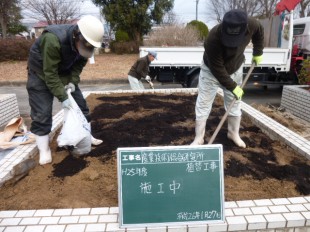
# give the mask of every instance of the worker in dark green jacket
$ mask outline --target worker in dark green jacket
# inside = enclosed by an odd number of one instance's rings
[[[228,130],[227,137],[233,141],[237,146],[245,148],[246,146],[244,142],[239,135],[239,131],[241,119],[241,98],[243,94],[241,86],[243,78],[243,68],[245,60],[244,51],[251,40],[253,47],[252,60],[257,65],[262,61],[262,57],[264,45],[264,30],[261,24],[255,19],[247,16],[246,12],[239,10],[231,10],[224,15],[223,22],[212,28],[204,44],[205,49],[199,77],[198,94],[195,110],[196,117],[195,138],[191,145],[200,145],[204,143],[204,139],[206,123],[212,107],[218,88],[222,88],[224,93],[224,101],[226,110],[235,97],[237,99],[228,115]]]
[[[36,135],[36,141],[40,155],[39,163],[42,165],[52,162],[51,152],[49,145],[49,136],[52,126],[52,109],[54,96],[62,103],[63,108],[70,108],[70,102],[67,95],[66,90],[71,88],[71,93],[73,97],[88,121],[90,121],[89,109],[80,89],[78,85],[80,81],[80,75],[89,58],[93,55],[95,46],[100,48],[104,32],[103,24],[96,17],[90,16],[83,16],[77,23],[77,25],[53,25],[46,27],[41,36],[35,41],[30,50],[28,62],[28,75],[27,88],[31,110],[31,115],[32,121],[30,131]],[[92,144],[98,145],[103,141],[97,140],[92,137]]]

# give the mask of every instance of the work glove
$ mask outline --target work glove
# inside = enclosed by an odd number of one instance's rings
[[[232,91],[235,96],[237,100],[240,100],[242,97],[244,93],[243,89],[239,86],[237,85],[234,89],[233,91]]]
[[[261,55],[257,56],[253,56],[252,58],[252,62],[255,62],[256,65],[258,65],[262,62],[263,58],[263,56]]]
[[[73,92],[75,91],[75,85],[74,84],[70,82],[69,84],[65,86],[65,90],[66,90],[70,89],[72,93]]]
[[[70,101],[71,100],[67,99],[63,101],[62,104],[62,108],[65,109],[69,109],[71,105]]]
[[[149,77],[148,74],[145,78],[146,81],[149,82],[151,81],[150,75]]]

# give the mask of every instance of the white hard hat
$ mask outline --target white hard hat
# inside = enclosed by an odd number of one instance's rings
[[[85,15],[87,16],[83,16],[77,23],[78,26],[81,33],[87,42],[88,42],[95,47],[101,47],[102,40],[104,33],[104,29],[103,25],[98,18],[95,17],[90,15]]]

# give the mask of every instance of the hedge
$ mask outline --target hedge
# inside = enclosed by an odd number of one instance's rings
[[[1,50],[0,62],[6,61],[10,61],[14,60],[19,61],[23,61],[28,59],[29,53],[30,48],[34,41],[34,40],[27,39],[29,40],[23,39],[0,39],[0,52]]]

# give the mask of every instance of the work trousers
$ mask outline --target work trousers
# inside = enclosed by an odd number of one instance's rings
[[[195,108],[196,120],[207,120],[209,116],[218,88],[222,88],[224,95],[224,105],[226,110],[231,103],[235,97],[232,92],[228,90],[223,86],[219,82],[211,72],[209,68],[202,61],[201,69],[199,77],[198,90],[198,95]],[[228,115],[231,116],[241,116],[241,100],[236,100],[233,106]],[[243,75],[243,64],[236,72],[231,75],[231,77],[238,85],[242,85]]]
[[[141,80],[139,80],[136,78],[130,75],[128,75],[128,79],[132,90],[143,90],[145,89]]]
[[[32,121],[31,125],[30,130],[33,134],[41,136],[49,134],[51,132],[52,124],[52,117],[53,117],[52,113],[54,96],[50,91],[43,80],[36,75],[36,73],[31,70],[28,70],[28,79],[26,87],[28,92],[29,102],[31,110],[30,114]],[[86,118],[89,123],[90,121],[89,109],[81,91],[77,85],[75,91],[71,93],[72,96],[76,102]]]

